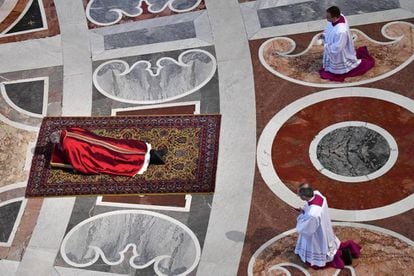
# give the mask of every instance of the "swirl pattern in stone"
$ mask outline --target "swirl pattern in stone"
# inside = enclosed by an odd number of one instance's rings
[[[142,104],[150,104],[164,102],[180,98],[190,94],[198,90],[209,82],[215,74],[216,68],[216,61],[213,55],[206,51],[198,49],[184,51],[180,55],[177,61],[169,57],[163,57],[156,62],[155,73],[150,62],[143,60],[136,62],[130,67],[125,61],[119,60],[111,60],[100,65],[95,71],[93,75],[93,81],[96,88],[103,94],[109,98],[122,102]]]
[[[61,254],[64,260],[69,264],[76,267],[84,267],[92,265],[100,258],[108,265],[117,265],[122,263],[128,255],[131,268],[142,269],[154,264],[154,270],[157,275],[185,275],[189,273],[197,266],[200,256],[200,246],[197,238],[189,228],[180,222],[168,216],[153,212],[137,210],[124,210],[105,213],[90,218],[75,226],[66,236],[62,243]],[[132,251],[132,256],[128,253]]]
[[[385,24],[381,30],[382,35],[391,41],[385,42],[377,41],[372,39],[363,32],[356,29],[351,29],[355,42],[355,48],[367,46],[371,56],[375,59],[375,67],[362,76],[348,78],[342,83],[337,83],[319,78],[319,70],[322,66],[323,45],[318,42],[318,33],[314,36],[305,50],[299,53],[294,53],[296,46],[295,41],[288,37],[275,37],[264,42],[259,49],[259,57],[260,61],[265,68],[273,74],[289,81],[303,85],[318,87],[336,87],[353,86],[372,82],[389,76],[401,70],[409,64],[414,58],[414,53],[413,49],[414,41],[412,34],[414,27],[412,23],[396,21]]]
[[[143,0],[117,1],[119,0],[100,0],[98,1],[92,0],[87,4],[86,13],[88,19],[95,24],[100,25],[109,25],[114,24],[120,21],[124,15],[130,17],[137,17],[143,13]],[[148,7],[148,11],[151,13],[160,13],[168,7],[171,10],[178,13],[192,10],[200,4],[201,0],[145,0],[145,3]]]

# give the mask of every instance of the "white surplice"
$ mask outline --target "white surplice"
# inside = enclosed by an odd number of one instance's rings
[[[322,206],[315,205],[311,205],[307,202],[304,207],[303,212],[298,216],[297,221],[296,229],[299,235],[295,250],[295,254],[298,254],[303,262],[307,262],[313,265],[321,267],[325,266],[327,262],[332,261],[340,245],[340,241],[334,234],[328,211],[327,199],[318,191],[314,191],[315,196],[320,196],[323,200]]]
[[[345,17],[341,15],[344,19],[344,23],[338,23],[334,25],[329,21],[324,32],[324,44],[323,63],[323,67],[325,70],[335,74],[343,74],[348,72],[357,67],[362,61],[356,57],[356,53],[349,26]]]

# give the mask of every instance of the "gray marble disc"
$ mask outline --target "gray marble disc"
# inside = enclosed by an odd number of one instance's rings
[[[378,170],[384,166],[390,157],[390,146],[385,138],[379,133],[366,127],[360,126],[348,126],[335,129],[324,136],[319,142],[317,146],[317,158],[324,168],[338,175],[354,177],[368,175]]]

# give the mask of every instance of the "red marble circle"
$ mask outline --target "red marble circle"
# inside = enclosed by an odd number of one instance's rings
[[[272,161],[277,174],[283,182],[294,192],[299,184],[303,182],[309,182],[327,197],[331,208],[351,210],[359,210],[380,207],[396,202],[412,194],[414,189],[414,114],[402,107],[392,103],[377,99],[362,97],[347,97],[322,101],[305,108],[298,112],[282,125],[273,142],[272,149]],[[329,126],[344,121],[362,121],[377,125],[386,130],[393,136],[397,143],[399,152],[397,162],[385,175],[370,181],[355,183],[347,183],[334,180],[327,177],[317,171],[310,161],[309,152],[310,143],[321,130]]]

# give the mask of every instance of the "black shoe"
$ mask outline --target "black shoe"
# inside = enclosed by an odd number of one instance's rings
[[[150,152],[150,160],[149,164],[152,165],[164,165],[165,163],[163,159],[163,157],[166,153],[165,150],[157,150],[151,149]]]
[[[343,260],[345,265],[352,265],[352,257],[351,252],[349,248],[344,248],[342,251],[342,260]]]

